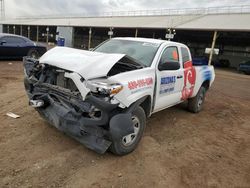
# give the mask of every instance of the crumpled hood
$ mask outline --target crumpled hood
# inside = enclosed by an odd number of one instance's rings
[[[110,54],[81,50],[65,47],[55,47],[44,54],[40,59],[40,63],[42,64],[46,64],[57,67],[63,69],[75,72],[81,75],[83,78],[88,79],[102,77],[106,76],[109,71],[115,64],[116,63],[126,55],[124,54]]]

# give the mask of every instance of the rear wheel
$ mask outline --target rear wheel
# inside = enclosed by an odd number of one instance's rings
[[[39,54],[37,50],[35,49],[30,49],[32,50],[29,50],[28,54],[26,55],[35,59],[38,59],[39,58]]]
[[[202,110],[205,99],[206,90],[207,89],[203,86],[202,85],[200,89],[195,97],[188,100],[188,110],[194,113],[197,113],[201,111]]]
[[[250,75],[250,71],[244,71],[244,74],[249,75]]]
[[[115,154],[118,155],[125,155],[135,150],[142,137],[144,131],[146,126],[146,116],[144,110],[140,107],[138,107],[132,114],[132,120],[134,128],[134,133],[127,135],[120,139],[121,140],[114,141],[110,147],[110,151]]]

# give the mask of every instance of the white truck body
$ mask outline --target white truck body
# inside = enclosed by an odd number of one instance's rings
[[[194,71],[189,67],[185,69],[189,72],[184,75],[185,70],[181,53],[179,53],[180,65],[180,69],[171,71],[168,70],[164,71],[159,71],[157,67],[164,49],[170,46],[176,46],[180,52],[180,48],[183,47],[188,49],[185,45],[178,43],[166,41],[162,44],[157,40],[148,39],[122,38],[117,38],[113,40],[129,40],[142,41],[156,44],[157,45],[161,45],[156,55],[155,56],[151,66],[137,70],[123,73],[107,78],[112,83],[120,83],[125,87],[121,92],[113,97],[117,100],[112,100],[120,103],[122,108],[128,107],[137,100],[145,96],[149,96],[155,100],[155,105],[152,112],[156,112],[179,103],[196,95],[203,82],[210,79],[210,86],[213,82],[215,77],[213,66],[194,66]],[[56,47],[45,54],[40,60],[40,64],[47,64],[77,73],[86,80],[98,79],[107,76],[107,74],[116,63],[126,55],[124,54],[106,54],[97,52],[87,51],[64,47]],[[183,98],[182,94],[185,90],[189,90],[193,90],[192,95]],[[153,79],[150,84],[141,85],[137,82],[148,79]],[[84,98],[90,91],[85,85],[86,89],[81,93]],[[139,86],[133,88],[129,88],[129,83],[134,82]],[[78,88],[82,88],[82,83],[75,83]],[[195,79],[194,83],[190,83],[188,78]],[[154,99],[154,89],[156,85],[156,95]],[[172,78],[172,82],[167,80]],[[186,84],[184,82],[186,78]],[[166,81],[161,81],[165,79]]]
[[[139,66],[128,71],[123,71],[109,75],[111,70],[120,62],[126,62],[131,60],[126,59],[128,54],[118,53],[103,53],[92,51],[86,51],[63,47],[57,47],[49,51],[41,57],[38,66],[50,66],[62,70],[58,72],[64,73],[64,78],[68,78],[72,80],[81,96],[81,100],[85,101],[90,95],[94,95],[98,97],[98,93],[109,92],[110,97],[104,97],[103,100],[113,105],[117,105],[117,108],[127,110],[138,101],[147,99],[147,109],[144,109],[147,116],[164,109],[195,97],[202,86],[208,89],[214,81],[215,77],[213,66],[192,66],[192,61],[190,52],[187,46],[183,44],[174,42],[153,39],[135,38],[115,38],[111,41],[128,41],[137,42],[143,47],[148,46],[156,49],[150,65],[141,67],[133,61],[134,67]],[[34,93],[28,92],[30,99],[34,102]],[[168,66],[167,63],[173,64],[173,67],[163,68]],[[26,73],[26,77],[30,80],[30,73]],[[51,124],[56,124],[54,119]],[[57,128],[61,124],[57,122]],[[94,147],[86,145],[92,149]],[[129,63],[121,63],[123,65]],[[162,62],[166,59],[167,62]]]

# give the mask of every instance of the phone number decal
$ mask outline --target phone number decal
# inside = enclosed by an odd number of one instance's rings
[[[141,79],[134,81],[129,81],[128,84],[128,88],[131,90],[137,89],[152,85],[153,83],[153,79],[151,78],[144,78],[146,79]]]

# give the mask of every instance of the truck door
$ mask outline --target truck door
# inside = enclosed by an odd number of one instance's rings
[[[164,49],[159,62],[156,68],[157,81],[155,95],[155,101],[154,112],[168,107],[176,104],[181,101],[182,94],[182,90],[184,85],[184,74],[181,61],[179,50],[177,46],[169,46]]]
[[[182,100],[185,100],[189,98],[193,95],[193,92],[196,80],[196,70],[194,66],[192,65],[192,61],[190,51],[185,47],[181,47],[182,60],[183,64],[184,80],[184,86],[182,92]]]

